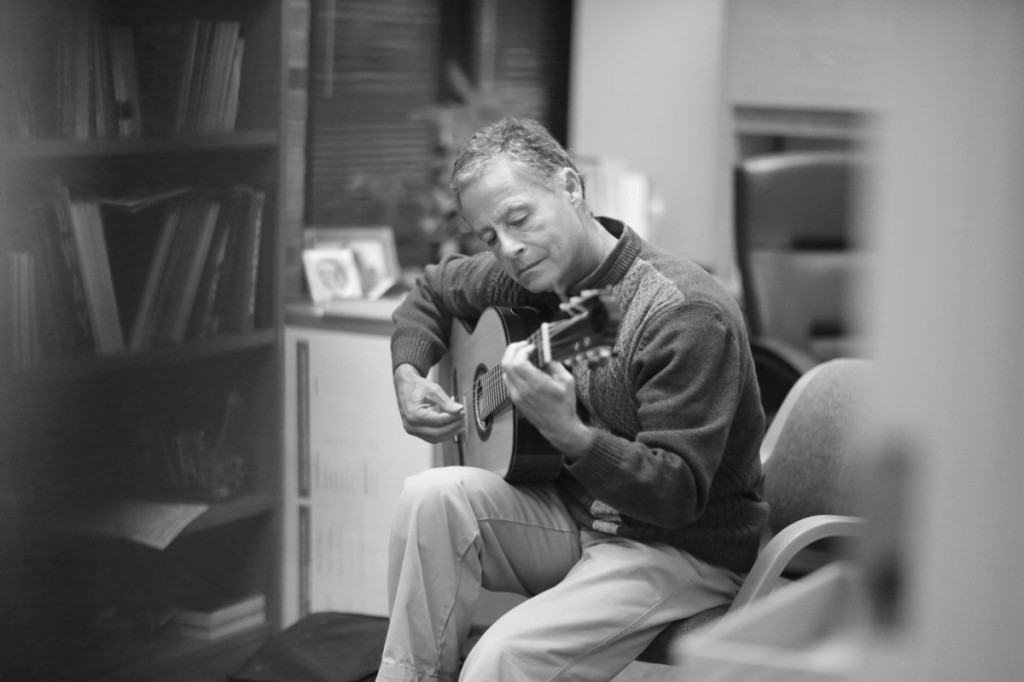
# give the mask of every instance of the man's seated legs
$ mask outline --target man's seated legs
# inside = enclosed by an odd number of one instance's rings
[[[650,544],[584,530],[582,558],[559,584],[515,607],[491,626],[471,652],[464,667],[462,679],[477,682],[541,682],[551,680],[609,680],[636,658],[667,624],[732,600],[741,583],[741,577],[727,570],[711,566],[674,547],[660,543]]]
[[[551,484],[512,486],[488,470],[462,467],[444,467],[427,471],[407,479],[397,508],[389,552],[389,594],[391,602],[391,620],[379,680],[454,680],[458,676],[460,647],[468,635],[473,610],[482,586],[492,590],[534,595],[558,583],[580,557],[579,531]]]

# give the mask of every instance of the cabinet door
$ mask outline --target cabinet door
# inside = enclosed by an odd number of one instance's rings
[[[380,615],[387,614],[387,550],[391,523],[404,478],[434,465],[435,447],[403,431],[391,381],[390,346],[388,335],[289,327],[286,332],[286,455],[284,481],[283,621],[285,626],[309,612],[331,610]]]

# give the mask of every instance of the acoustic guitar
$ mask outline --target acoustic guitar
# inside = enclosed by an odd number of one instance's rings
[[[506,348],[512,342],[527,339],[536,347],[532,360],[538,368],[553,362],[573,363],[583,361],[596,365],[609,359],[618,328],[620,310],[607,292],[586,291],[564,303],[559,318],[548,322],[532,307],[493,307],[486,309],[473,328],[462,319],[453,324],[448,353],[439,365],[438,382],[465,407],[465,427],[463,432],[442,445],[444,463],[476,467],[493,471],[513,483],[549,480],[557,477],[562,467],[562,456],[512,404],[502,374],[500,362]]]

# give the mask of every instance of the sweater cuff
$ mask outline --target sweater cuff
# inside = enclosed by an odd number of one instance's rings
[[[572,473],[577,480],[590,486],[600,486],[600,482],[617,476],[621,468],[622,439],[600,429],[593,429],[594,438],[588,451],[575,462],[566,465],[566,469]]]
[[[416,368],[422,376],[426,376],[434,364],[431,340],[417,337],[394,336],[391,341],[392,371],[402,364],[410,364]]]

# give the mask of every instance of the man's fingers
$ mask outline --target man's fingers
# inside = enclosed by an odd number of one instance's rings
[[[434,412],[426,415],[421,415],[414,421],[406,421],[406,431],[429,442],[436,443],[451,438],[463,429],[463,423],[461,418],[448,414]]]

